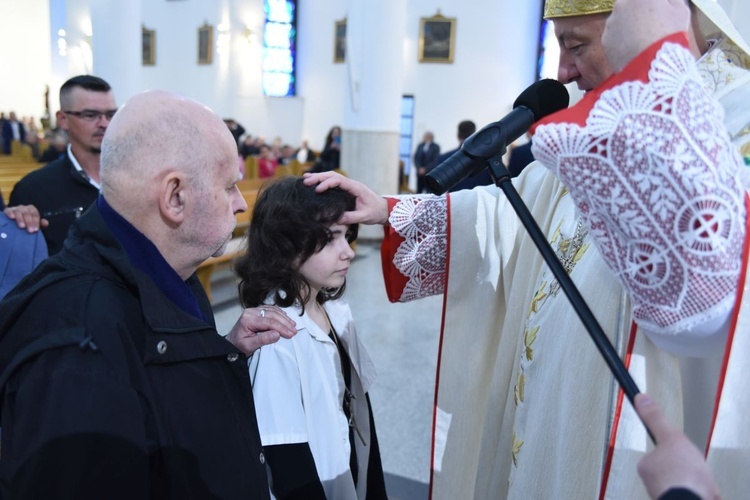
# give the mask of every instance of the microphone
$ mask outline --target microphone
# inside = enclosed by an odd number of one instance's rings
[[[434,194],[442,194],[468,176],[478,174],[485,166],[485,160],[505,153],[507,145],[525,133],[535,122],[548,115],[568,107],[569,95],[564,85],[554,79],[543,79],[534,83],[521,93],[514,103],[512,111],[499,121],[489,124],[466,139],[458,151],[428,173],[426,177],[427,186]]]

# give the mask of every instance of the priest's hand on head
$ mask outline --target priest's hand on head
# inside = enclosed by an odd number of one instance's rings
[[[322,173],[304,173],[304,184],[308,186],[316,185],[316,192],[322,192],[331,188],[339,188],[356,197],[356,203],[355,210],[345,212],[337,223],[344,225],[357,224],[374,224],[385,225],[388,221],[389,211],[386,199],[375,193],[364,184],[344,176],[336,172],[324,172]]]
[[[606,23],[602,41],[609,64],[614,71],[619,71],[644,50],[657,41],[671,34],[678,32],[687,32],[690,25],[690,9],[684,0],[617,0]]]

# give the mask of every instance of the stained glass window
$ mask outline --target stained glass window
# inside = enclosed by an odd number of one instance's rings
[[[264,95],[280,97],[296,96],[296,77],[295,73],[296,63],[296,0],[264,0],[264,10],[266,18],[263,39],[263,61],[262,65],[263,77],[262,83]]]

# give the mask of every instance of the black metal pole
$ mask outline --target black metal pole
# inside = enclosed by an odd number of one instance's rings
[[[633,405],[635,397],[640,391],[611,343],[560,261],[533,217],[512,183],[510,175],[502,160],[502,153],[486,160],[491,175],[496,185],[502,189],[527,231],[584,325],[592,340],[603,357],[607,365]],[[656,442],[652,433],[644,424],[649,435],[654,443]]]

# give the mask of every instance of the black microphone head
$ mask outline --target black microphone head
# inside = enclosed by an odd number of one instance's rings
[[[552,79],[543,79],[534,83],[521,93],[514,103],[513,108],[521,106],[528,108],[532,113],[536,121],[546,116],[563,109],[567,108],[569,104],[569,95],[567,90],[563,84],[556,80]]]

